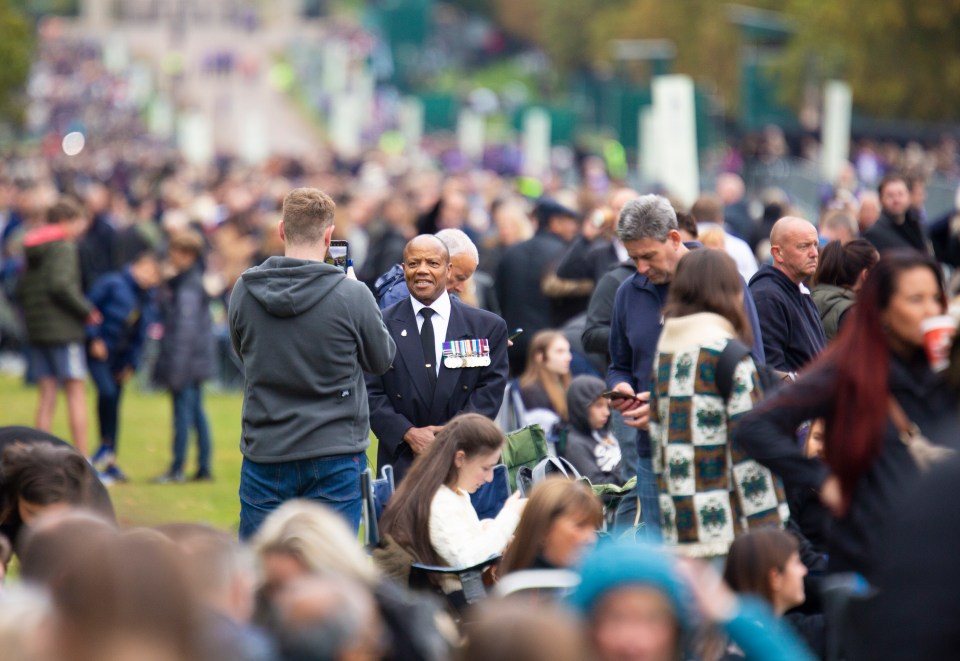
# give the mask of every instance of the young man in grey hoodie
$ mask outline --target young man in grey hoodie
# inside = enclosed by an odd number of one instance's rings
[[[389,368],[396,350],[372,295],[364,284],[347,277],[340,268],[324,263],[333,233],[334,202],[320,190],[299,187],[285,197],[279,229],[286,253],[245,271],[236,284],[229,303],[229,322],[232,343],[244,366],[245,378],[241,446],[244,457],[240,485],[240,537],[245,540],[254,534],[268,514],[289,498],[305,498],[322,502],[341,512],[355,528],[359,527],[362,500],[358,477],[366,467],[365,451],[369,444],[369,411],[363,371],[381,375]]]

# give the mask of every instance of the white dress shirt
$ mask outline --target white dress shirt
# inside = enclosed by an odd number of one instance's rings
[[[448,294],[445,289],[440,297],[429,306],[423,304],[413,297],[410,297],[417,325],[417,331],[420,332],[424,320],[419,311],[426,307],[430,307],[434,312],[431,319],[434,331],[435,346],[434,367],[439,374],[443,342],[445,342],[451,311],[451,302]]]

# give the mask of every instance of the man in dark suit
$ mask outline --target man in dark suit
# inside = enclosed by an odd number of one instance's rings
[[[372,430],[379,440],[378,466],[393,465],[397,482],[402,478],[416,455],[427,449],[442,426],[460,412],[475,412],[494,419],[501,405],[508,373],[506,324],[501,318],[489,312],[471,307],[449,296],[447,286],[450,268],[449,251],[443,242],[431,235],[420,235],[410,241],[404,251],[404,277],[411,296],[383,310],[384,323],[398,348],[393,364],[382,376],[366,375]]]

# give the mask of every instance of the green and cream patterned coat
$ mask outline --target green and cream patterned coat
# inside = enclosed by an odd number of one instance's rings
[[[726,555],[734,536],[748,529],[772,525],[783,526],[789,515],[781,482],[765,468],[750,458],[730,439],[740,417],[753,408],[762,396],[754,362],[749,355],[735,369],[733,390],[726,405],[715,383],[716,367],[722,351],[735,334],[732,324],[720,315],[707,312],[666,320],[659,341],[652,375],[650,429],[653,469],[657,476],[664,543],[675,547],[682,554],[695,557],[710,557]]]

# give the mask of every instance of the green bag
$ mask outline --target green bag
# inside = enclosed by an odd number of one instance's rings
[[[548,455],[548,448],[545,433],[539,425],[531,425],[506,434],[507,441],[502,450],[502,462],[507,466],[511,493],[516,490],[516,479],[517,471],[525,465],[532,469],[543,459]]]

